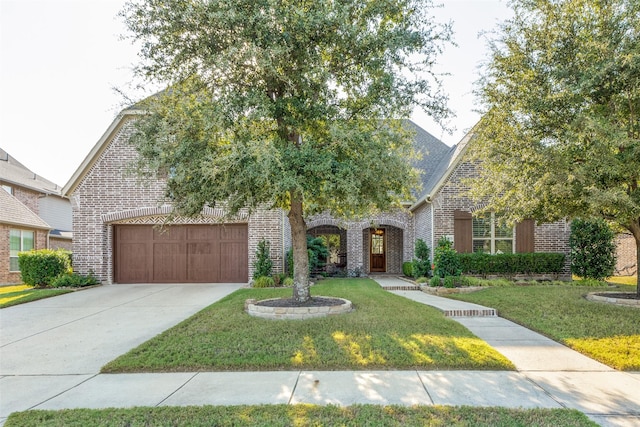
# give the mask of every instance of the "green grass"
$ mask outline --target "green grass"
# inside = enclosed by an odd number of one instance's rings
[[[20,286],[0,287],[0,308],[4,308],[37,300],[51,297],[71,292],[73,290],[65,289],[37,289],[24,285]]]
[[[152,426],[157,427],[187,425],[191,427],[208,426],[307,426],[490,426],[513,427],[517,426],[566,427],[598,426],[576,410],[556,409],[537,409],[529,410],[497,408],[427,406],[404,407],[400,406],[356,405],[346,407],[306,405],[260,405],[255,406],[156,407],[152,408],[110,409],[97,410],[81,409],[54,411],[29,411],[10,414],[4,427],[91,427],[95,426],[132,427]]]
[[[468,294],[451,295],[450,297],[491,307],[497,309],[500,316],[539,332],[584,354],[617,369],[633,371],[640,370],[640,309],[590,301],[583,298],[587,293],[602,291],[635,292],[635,287],[621,285],[615,288],[609,287],[585,287],[584,286],[519,286],[491,288]]]
[[[455,321],[445,318],[438,310],[386,292],[375,282],[365,279],[337,279],[324,281],[312,288],[312,295],[338,296],[351,300],[356,310],[352,313],[319,319],[299,320],[269,320],[252,317],[244,313],[244,301],[249,298],[263,299],[291,295],[291,289],[241,289],[106,365],[101,372],[231,371],[312,369],[316,370],[423,369],[468,369],[497,370],[514,369],[511,362]]]

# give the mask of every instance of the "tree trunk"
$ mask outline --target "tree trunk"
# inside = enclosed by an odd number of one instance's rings
[[[636,293],[639,300],[640,298],[640,219],[634,224],[632,223],[630,227],[628,227],[635,239],[636,247],[636,274],[637,278],[636,283],[637,289]]]
[[[291,191],[291,206],[288,215],[291,229],[293,252],[294,276],[293,299],[298,302],[305,302],[310,299],[309,280],[309,264],[307,248],[306,225],[303,214],[303,204],[302,195],[296,191]]]

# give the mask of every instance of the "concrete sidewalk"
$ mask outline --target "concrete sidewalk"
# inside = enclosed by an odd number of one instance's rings
[[[526,329],[498,317],[455,318],[514,362],[518,372],[463,371],[344,371],[215,372],[147,374],[99,374],[99,368],[112,359],[236,289],[234,285],[112,285],[36,302],[1,311],[0,410],[0,426],[11,412],[33,409],[93,408],[147,406],[218,405],[300,403],[348,405],[356,403],[495,406],[531,408],[574,408],[585,412],[602,426],[640,426],[640,373],[620,373]],[[469,309],[464,303],[428,295],[418,291],[393,291],[399,295],[440,308]]]
[[[620,372],[600,363],[546,337],[500,317],[479,316],[477,317],[450,317],[466,327],[514,363],[518,371],[517,376],[536,386],[555,402],[563,407],[577,409],[585,413],[593,420],[604,426],[640,426],[640,372],[630,373]],[[390,292],[439,309],[444,312],[467,311],[483,311],[489,308],[478,305],[432,295],[417,291],[390,291]],[[375,278],[384,287],[392,287],[400,284],[401,280],[392,278]],[[519,402],[524,406],[531,402],[525,397],[517,396],[514,403]],[[466,386],[462,386],[462,393],[469,390]]]

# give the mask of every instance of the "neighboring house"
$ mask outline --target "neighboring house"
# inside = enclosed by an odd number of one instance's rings
[[[72,242],[71,207],[68,199],[61,196],[61,187],[35,174],[1,148],[0,150],[0,284],[21,282],[17,257],[17,253],[25,250],[49,248],[53,249],[60,248],[71,250]]]
[[[265,239],[271,243],[271,255],[276,273],[284,270],[287,250],[292,246],[287,214],[280,210],[261,210],[249,215],[244,211],[223,223],[223,209],[206,208],[195,218],[175,216],[170,225],[164,226],[173,209],[164,196],[164,182],[158,179],[144,182],[130,169],[138,154],[128,142],[138,110],[124,110],[113,122],[96,144],[64,188],[63,195],[70,198],[73,210],[74,238],[74,268],[82,274],[92,272],[104,283],[136,283],[247,282],[252,275],[258,241]],[[412,260],[416,238],[422,238],[432,249],[440,236],[450,237],[459,251],[468,252],[481,248],[488,252],[528,251],[568,253],[568,225],[563,221],[551,224],[536,224],[529,220],[512,229],[497,227],[490,217],[473,217],[478,205],[461,196],[464,186],[460,180],[473,175],[475,167],[465,159],[469,134],[456,147],[450,147],[412,123],[416,131],[416,147],[426,153],[417,166],[424,171],[422,192],[415,203],[393,212],[387,212],[359,221],[345,221],[321,214],[307,219],[308,234],[324,237],[329,244],[331,268],[346,268],[349,273],[375,274],[379,273],[402,274],[402,262]]]

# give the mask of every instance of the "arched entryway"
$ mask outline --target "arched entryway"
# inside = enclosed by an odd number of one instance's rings
[[[307,233],[312,236],[322,238],[328,249],[329,253],[326,264],[323,270],[329,274],[337,273],[346,269],[347,265],[347,231],[344,229],[334,225],[321,225],[310,228]]]

